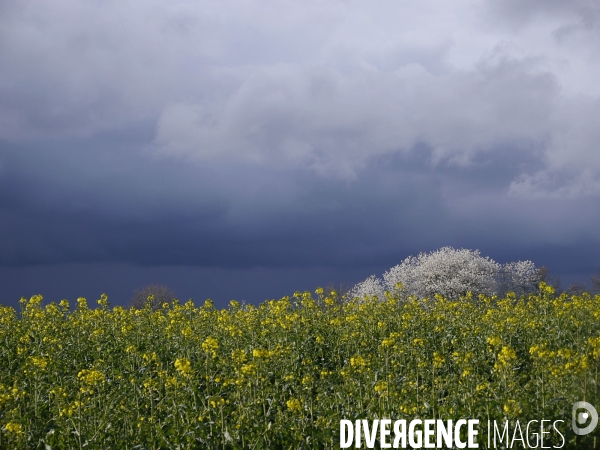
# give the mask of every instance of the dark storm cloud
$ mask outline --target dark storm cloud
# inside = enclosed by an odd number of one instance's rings
[[[4,160],[8,170],[2,181],[3,237],[2,260],[3,265],[63,263],[94,261],[135,263],[143,265],[173,264],[230,267],[306,267],[316,263],[340,266],[370,265],[381,259],[392,262],[400,255],[449,243],[474,242],[493,251],[492,239],[499,246],[528,242],[540,245],[560,241],[566,245],[589,229],[588,239],[594,239],[593,222],[598,219],[597,211],[580,214],[585,201],[571,202],[558,210],[551,200],[533,201],[505,197],[509,181],[533,157],[526,152],[506,151],[504,159],[494,156],[468,168],[452,167],[431,168],[428,162],[432,150],[424,147],[407,156],[384,156],[373,160],[354,181],[327,180],[307,170],[287,171],[278,174],[229,166],[209,171],[174,163],[147,163],[127,166],[121,154],[103,150],[88,152],[86,161],[75,161],[70,151],[39,152],[31,150]],[[570,224],[569,211],[578,214],[578,226]],[[107,159],[114,165],[113,169],[101,162]],[[548,205],[547,211],[541,211],[539,205]],[[52,153],[53,159],[43,158]]]
[[[386,2],[375,5],[365,2],[187,2],[86,2],[67,0],[50,3],[36,1],[0,4],[0,264],[5,268],[79,264],[198,267],[204,270],[311,270],[315,267],[344,268],[353,273],[385,270],[411,254],[448,245],[478,249],[500,261],[527,259],[577,273],[591,272],[597,262],[600,179],[599,133],[600,95],[596,75],[600,69],[597,9],[586,2]]]
[[[7,175],[0,181],[2,188],[3,235],[12,237],[3,241],[2,261],[5,265],[95,260],[106,261],[128,261],[143,264],[191,264],[233,266],[278,265],[303,266],[313,264],[316,257],[321,263],[342,264],[355,263],[361,248],[382,244],[378,235],[397,229],[412,229],[416,219],[429,217],[439,206],[439,199],[427,189],[428,177],[413,173],[366,173],[363,181],[348,183],[326,180],[306,170],[266,174],[262,171],[226,166],[208,171],[179,164],[149,163],[128,166],[121,155],[104,150],[87,153],[86,161],[75,161],[71,152],[57,149],[50,153],[31,150],[6,157]],[[412,213],[399,215],[389,204],[405,203]],[[421,211],[410,206],[416,197],[422,205]],[[379,193],[382,183],[390,190],[386,193]],[[107,159],[115,165],[111,168],[101,162]]]

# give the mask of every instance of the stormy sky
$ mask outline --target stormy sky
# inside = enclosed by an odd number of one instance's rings
[[[212,298],[220,307],[233,298],[253,303],[334,282],[353,283],[386,270],[409,256],[447,246],[475,249],[501,263],[529,259],[561,276],[563,284],[588,281],[600,264],[600,4],[587,0],[425,0],[421,1],[283,0],[29,0],[0,3],[0,303],[15,305],[20,297],[41,293],[49,302],[86,296],[92,302],[105,291],[113,304],[127,304],[134,289],[154,282],[170,286],[181,300]]]

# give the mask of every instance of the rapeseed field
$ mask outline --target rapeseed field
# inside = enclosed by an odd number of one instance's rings
[[[42,296],[21,300],[21,312],[5,306],[0,309],[0,449],[180,449],[339,448],[340,419],[478,418],[482,421],[563,419],[564,448],[594,447],[596,434],[575,437],[571,429],[571,406],[581,399],[598,406],[598,369],[600,365],[600,297],[556,295],[553,288],[541,282],[538,293],[518,298],[510,293],[504,298],[468,295],[455,302],[439,296],[427,300],[386,294],[386,298],[343,300],[334,292],[306,292],[252,306],[232,301],[227,309],[216,309],[208,299],[200,308],[191,303],[164,303],[160,309],[110,308],[106,294],[91,309],[83,297],[71,308],[67,300],[42,306]],[[487,448],[485,433],[480,434],[480,448]]]

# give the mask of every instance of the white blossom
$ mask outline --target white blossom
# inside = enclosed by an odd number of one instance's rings
[[[384,296],[385,289],[382,280],[374,275],[372,275],[365,280],[357,284],[348,292],[347,297],[350,299],[358,298],[362,300],[365,296],[370,298],[373,296],[377,296],[378,299],[383,300]]]
[[[392,268],[383,275],[386,288],[392,292],[397,283],[402,283],[407,294],[415,295],[421,298],[432,297],[437,293],[451,299],[456,299],[470,291],[475,294],[493,295],[497,290],[497,275],[500,269],[500,265],[489,258],[480,256],[479,251],[475,251],[464,249],[457,250],[451,247],[444,247],[436,251],[429,253],[422,253],[417,257],[408,257],[400,264]]]
[[[530,261],[513,262],[502,265],[487,257],[481,257],[479,250],[457,249],[450,247],[445,247],[430,253],[420,253],[417,257],[410,256],[383,274],[383,281],[374,275],[359,283],[349,292],[349,298],[377,295],[382,300],[385,290],[398,295],[413,295],[419,298],[432,297],[436,294],[440,294],[449,299],[456,300],[470,292],[474,295],[483,294],[489,296],[497,294],[505,295],[509,291],[515,292],[518,296],[529,293],[536,289],[539,278],[535,264]]]
[[[503,265],[499,274],[499,283],[501,287],[502,295],[512,291],[518,296],[524,295],[535,291],[540,280],[540,277],[537,269],[532,261],[526,260],[528,261],[522,261],[507,263]]]

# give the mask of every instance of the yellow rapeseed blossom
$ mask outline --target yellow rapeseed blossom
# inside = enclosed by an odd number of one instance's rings
[[[380,299],[349,299],[322,292],[316,300],[307,292],[257,305],[230,304],[228,308],[218,309],[208,301],[203,307],[175,302],[156,309],[109,308],[107,300],[90,310],[80,298],[77,309],[70,311],[68,303],[42,305],[40,296],[23,300],[19,314],[12,308],[0,306],[0,353],[7,361],[0,365],[0,448],[25,448],[28,442],[46,442],[54,448],[71,448],[80,435],[88,448],[106,448],[112,436],[119,436],[121,447],[132,447],[141,441],[156,449],[171,441],[187,445],[193,438],[224,447],[285,442],[292,446],[303,442],[316,447],[335,447],[321,438],[331,439],[331,432],[341,418],[424,417],[472,418],[496,420],[537,418],[569,420],[573,400],[580,399],[599,405],[600,361],[600,296],[555,294],[543,284],[540,290],[524,296],[508,295],[504,298],[468,295],[454,302],[435,295],[427,301],[393,290]],[[564,448],[591,448],[592,437],[577,436],[577,444],[567,441]],[[49,435],[47,423],[54,424]]]
[[[541,291],[547,294],[549,294],[551,295],[555,293],[555,289],[553,286],[549,285],[542,281],[539,286]]]
[[[508,401],[503,407],[504,412],[510,417],[515,417],[519,415],[522,411],[519,403],[514,400],[508,400]]]
[[[101,298],[96,302],[102,307],[108,307],[108,297],[104,292],[101,296]]]
[[[210,353],[214,358],[216,355],[216,351],[219,347],[219,345],[217,339],[213,337],[208,337],[202,344],[202,348],[205,352]]]
[[[366,362],[362,356],[358,355],[351,358],[350,359],[350,366],[358,368],[366,366]]]
[[[4,428],[9,432],[18,435],[23,433],[23,429],[22,425],[16,422],[10,422],[6,424]]]
[[[61,416],[66,415],[67,417],[71,417],[76,413],[80,411],[84,406],[83,402],[76,400],[70,406],[66,408],[61,410],[59,414]]]
[[[375,384],[374,389],[374,391],[380,394],[386,393],[388,389],[388,383],[384,381],[379,381]]]
[[[184,376],[188,376],[192,374],[191,362],[189,359],[185,358],[180,358],[175,361],[174,365],[178,372]]]
[[[252,354],[254,358],[259,358],[268,357],[269,353],[267,350],[259,348],[254,348]]]
[[[43,370],[45,370],[48,364],[48,359],[44,357],[38,357],[34,356],[29,359],[31,365],[38,369]]]
[[[241,364],[246,361],[246,355],[245,351],[240,349],[235,349],[237,350],[232,351],[232,362],[237,365]]]
[[[498,346],[502,344],[502,339],[498,336],[491,336],[487,338],[487,342],[492,346]]]
[[[85,384],[91,386],[95,385],[99,383],[104,382],[105,376],[102,372],[94,370],[89,370],[85,369],[78,372],[78,379]]]
[[[225,401],[222,397],[214,397],[209,400],[209,405],[213,408],[218,408],[224,406],[226,402]]]
[[[294,413],[300,413],[302,410],[302,404],[299,399],[292,398],[288,400],[287,399],[286,404],[289,410]]]
[[[255,364],[251,363],[250,364],[246,364],[241,367],[241,373],[245,376],[252,376],[256,374],[258,369],[258,368]]]
[[[381,345],[383,347],[390,347],[394,346],[395,342],[395,339],[391,338],[386,338],[382,340]]]
[[[313,378],[309,375],[305,375],[302,379],[301,383],[305,386],[311,385],[313,382]]]
[[[592,337],[588,338],[588,343],[591,347],[592,349],[592,353],[593,357],[597,359],[600,358],[600,336],[598,337]]]
[[[445,361],[444,357],[438,352],[434,352],[433,357],[433,361],[434,367],[438,368],[444,365]]]
[[[494,366],[495,370],[500,370],[507,367],[512,366],[516,358],[516,352],[512,347],[508,346],[503,346],[497,357],[497,360]]]

